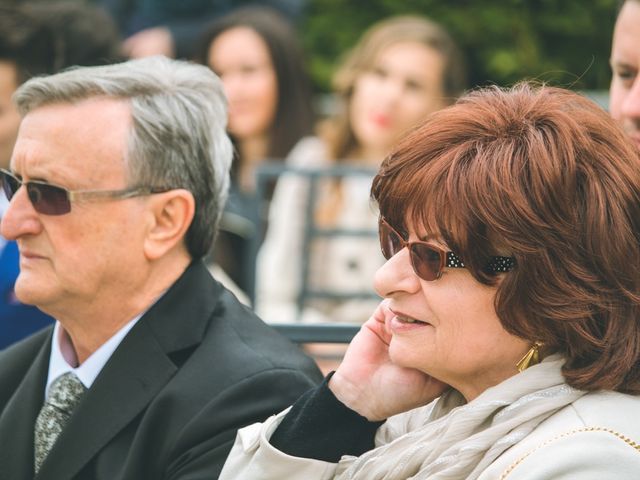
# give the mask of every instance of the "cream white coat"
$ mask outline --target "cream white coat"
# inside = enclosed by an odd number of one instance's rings
[[[640,480],[640,397],[611,392],[589,393],[555,413],[540,424],[527,436],[502,454],[482,472],[478,480],[601,480],[605,479],[626,480]],[[316,460],[292,457],[282,453],[271,446],[268,440],[286,413],[286,410],[262,423],[251,425],[239,431],[233,448],[219,480],[329,480],[342,471],[342,462],[335,464]],[[425,407],[390,418],[377,432],[376,447],[388,443],[409,430],[411,426],[424,421],[429,409]]]

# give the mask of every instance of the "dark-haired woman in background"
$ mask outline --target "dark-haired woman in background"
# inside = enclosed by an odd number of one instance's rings
[[[253,288],[254,257],[251,246],[255,235],[263,235],[258,231],[260,199],[255,197],[255,170],[258,164],[266,159],[283,160],[300,141],[312,132],[313,122],[309,82],[304,67],[298,39],[293,28],[286,19],[272,9],[255,6],[237,10],[213,23],[203,38],[198,60],[207,65],[222,78],[229,105],[229,120],[228,129],[237,150],[232,169],[232,183],[227,207],[221,221],[219,236],[213,251],[214,260],[244,292],[250,292]]]

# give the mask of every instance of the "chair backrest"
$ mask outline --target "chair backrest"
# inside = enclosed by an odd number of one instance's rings
[[[316,224],[314,212],[318,201],[319,183],[323,180],[329,178],[360,177],[373,178],[377,170],[368,167],[348,165],[344,164],[318,168],[294,167],[278,162],[265,162],[258,167],[256,173],[258,198],[265,199],[268,187],[283,174],[300,176],[308,181],[307,198],[302,200],[305,204],[306,211],[304,217],[304,235],[301,266],[299,274],[301,287],[297,297],[297,307],[299,314],[311,299],[328,299],[337,300],[360,299],[378,299],[379,297],[372,289],[347,293],[323,288],[312,288],[310,273],[311,246],[313,242],[321,238],[352,237],[365,237],[377,239],[378,233],[376,229],[364,229],[325,228]],[[264,210],[259,212],[262,222],[266,222],[268,203],[263,201]],[[254,245],[256,255],[263,238],[256,237]],[[352,332],[357,330],[358,326],[352,326]],[[252,274],[255,280],[255,270]]]
[[[273,324],[269,325],[293,342],[301,344],[310,343],[339,343],[346,344],[350,342],[355,335],[360,330],[360,325],[350,324],[337,324],[332,323],[318,324],[287,323]]]

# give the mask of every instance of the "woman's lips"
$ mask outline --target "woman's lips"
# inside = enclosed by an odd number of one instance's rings
[[[391,120],[389,116],[381,114],[372,114],[370,117],[371,122],[378,126],[379,127],[384,128],[388,128],[391,124]]]
[[[392,310],[395,316],[391,319],[390,326],[392,332],[397,333],[414,330],[428,326],[431,326],[431,324],[400,312],[397,312]]]
[[[411,317],[403,316],[397,316],[398,320],[401,322],[411,324],[415,323],[426,324],[426,323],[419,320],[417,320]]]

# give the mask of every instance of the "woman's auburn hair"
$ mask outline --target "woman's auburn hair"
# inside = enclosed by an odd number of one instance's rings
[[[608,114],[592,101],[570,91],[523,82],[509,89],[491,87],[471,92],[450,107],[433,114],[402,141],[383,163],[372,185],[372,197],[378,202],[382,216],[403,231],[416,226],[438,234],[464,261],[471,274],[481,283],[497,286],[495,309],[505,330],[525,340],[543,342],[545,352],[559,352],[567,359],[562,371],[568,384],[581,390],[612,390],[640,394],[640,153]],[[516,257],[516,269],[497,278],[484,270],[490,256],[500,254]]]

